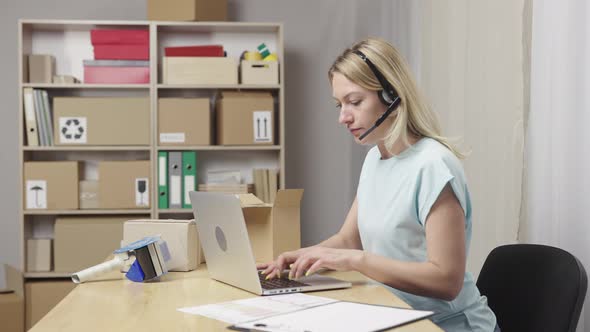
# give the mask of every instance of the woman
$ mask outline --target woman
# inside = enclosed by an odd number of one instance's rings
[[[459,159],[463,156],[441,135],[437,120],[420,95],[405,61],[394,47],[381,39],[367,39],[344,51],[336,60],[328,72],[339,113],[339,122],[349,130],[357,143],[367,145],[377,145],[368,152],[361,171],[357,195],[340,231],[318,245],[281,254],[276,261],[258,266],[269,279],[278,276],[283,269],[290,267],[289,278],[297,278],[324,268],[342,271],[355,270],[382,284],[415,308],[434,311],[433,321],[447,331],[498,331],[495,316],[477,289],[471,274],[465,272],[466,258],[471,236],[471,203],[463,169]]]

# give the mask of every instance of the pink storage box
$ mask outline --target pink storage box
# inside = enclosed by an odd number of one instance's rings
[[[137,61],[123,61],[115,60],[111,61],[107,60],[102,60],[88,61],[84,60],[84,83],[117,84],[148,84],[150,81],[150,77],[149,62]]]

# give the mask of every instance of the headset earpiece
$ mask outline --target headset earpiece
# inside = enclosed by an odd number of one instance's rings
[[[394,101],[390,96],[385,90],[382,90],[378,91],[378,96],[381,102],[387,106],[390,106],[393,102]]]

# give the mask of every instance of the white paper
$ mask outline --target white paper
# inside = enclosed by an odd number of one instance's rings
[[[265,318],[235,325],[239,328],[254,329],[261,331],[297,332],[310,331],[317,332],[346,331],[362,332],[367,331],[377,331],[397,326],[427,317],[434,313],[430,311],[423,311],[349,302],[337,302],[325,305]]]
[[[26,209],[47,209],[47,182],[44,180],[26,180]]]
[[[271,111],[253,111],[253,122],[254,142],[257,143],[268,142],[272,142],[272,136],[273,124],[271,120]]]
[[[337,300],[327,298],[296,293],[292,294],[258,297],[215,304],[192,307],[179,308],[178,310],[186,313],[203,316],[233,324],[262,318],[274,315],[291,312],[320,305],[336,302]]]
[[[190,197],[189,192],[194,191],[195,191],[195,176],[191,175],[186,175],[184,178],[184,197],[185,201],[184,204],[187,205],[191,205]]]

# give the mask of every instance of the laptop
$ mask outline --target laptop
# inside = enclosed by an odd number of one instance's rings
[[[233,194],[209,192],[201,192],[191,191],[189,194],[200,240],[209,273],[212,279],[234,286],[258,295],[271,295],[345,288],[351,287],[352,283],[316,274],[295,280],[290,280],[284,277],[266,280],[257,270],[239,198]]]

